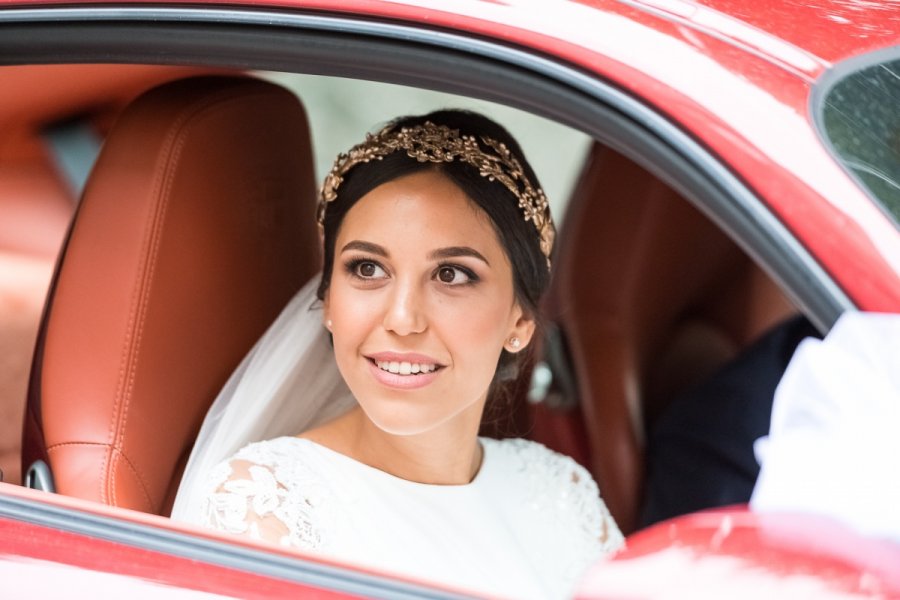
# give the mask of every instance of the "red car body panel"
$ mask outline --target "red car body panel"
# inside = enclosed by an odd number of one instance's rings
[[[841,60],[896,45],[900,39],[900,4],[811,0],[805,2],[714,0],[698,2],[663,0],[544,3],[525,0],[493,1],[459,0],[440,7],[429,1],[356,0],[338,3],[324,0],[252,0],[231,4],[232,8],[285,9],[379,19],[487,38],[520,47],[576,67],[619,88],[657,110],[704,145],[752,189],[862,310],[900,312],[900,233],[895,225],[834,159],[815,131],[810,102],[816,80]],[[739,510],[696,514],[671,521],[629,537],[628,548],[612,562],[598,564],[582,583],[579,598],[650,597],[671,589],[675,581],[701,583],[708,597],[731,597],[737,576],[761,585],[775,577],[787,586],[799,575],[836,594],[900,598],[900,548],[864,538],[835,525],[801,517],[765,517]],[[265,577],[15,521],[0,519],[6,565],[30,557],[100,572],[115,572],[172,586],[244,597],[303,594],[307,597],[344,597]],[[164,519],[82,505],[61,497],[56,502],[140,522],[148,519],[161,526]],[[3,8],[54,6],[54,2],[28,3],[0,0]],[[198,583],[197,572],[214,573],[212,588]],[[3,486],[3,494],[29,494]],[[170,1],[156,5],[189,5]],[[227,1],[207,4],[228,7]]]
[[[737,0],[699,0],[698,3],[727,15],[774,38],[790,43],[825,62],[832,64],[858,54],[897,44],[897,32],[900,27],[900,10],[894,2],[831,2],[827,0],[782,1],[772,0],[748,3]]]
[[[357,597],[197,561],[46,527],[0,518],[0,535],[5,540],[0,555],[0,573],[4,574],[3,592],[6,597],[31,598],[61,597],[63,590],[80,590],[84,597],[110,597],[113,592],[121,591],[133,600],[148,598],[205,598],[210,594],[241,598],[298,597],[327,600]]]
[[[900,545],[863,537],[830,520],[800,515],[757,515],[740,507],[693,514],[668,521],[629,536],[626,548],[609,561],[598,562],[584,576],[575,595],[580,600],[674,598],[711,598],[734,597],[735,590],[743,589],[748,597],[900,598]],[[57,598],[61,590],[78,590],[94,597],[109,597],[124,592],[131,598],[205,598],[209,594],[241,598],[279,598],[298,597],[316,599],[357,598],[351,595],[94,537],[0,517],[0,573],[8,573],[1,590],[8,597]],[[111,516],[138,524],[173,529],[200,538],[253,547],[255,543],[171,522],[164,518],[4,485],[2,493],[89,514]],[[311,562],[341,566],[307,555]],[[267,552],[290,554],[264,545]]]
[[[577,598],[628,598],[632,600],[655,598],[846,598],[900,598],[900,546],[886,541],[862,538],[830,520],[800,515],[759,515],[739,508],[698,513],[659,524],[629,537],[627,548],[612,561],[595,565],[582,582]]]
[[[5,597],[50,597],[53,590],[58,594],[74,585],[90,584],[96,586],[83,594],[111,598],[110,592],[121,589],[134,598],[167,598],[182,589],[242,598],[296,597],[330,599],[355,597],[296,583],[180,557],[165,553],[35,524],[0,517],[0,571],[30,570],[41,575],[38,579],[23,576],[5,577],[0,592]],[[66,508],[76,514],[112,516],[137,524],[188,532],[196,537],[212,539],[218,537],[212,532],[201,532],[161,517],[121,509],[106,507],[87,501],[39,492],[16,486],[0,484],[3,494],[47,505]],[[85,578],[81,571],[91,571],[95,576]]]
[[[69,531],[0,515],[0,573],[26,569],[47,579],[43,582],[20,576],[4,578],[0,588],[0,597],[11,597],[8,592],[15,591],[15,597],[57,598],[61,592],[86,581],[95,586],[86,597],[113,597],[112,591],[126,591],[130,598],[195,597],[176,593],[180,591],[198,592],[197,598],[205,598],[204,593],[239,598],[304,598],[328,600],[359,598],[363,596],[221,565],[142,547],[140,543],[123,543],[102,539],[98,536]],[[174,521],[167,518],[126,509],[105,506],[94,502],[0,483],[0,495],[28,501],[38,507],[61,508],[75,516],[111,518],[121,522],[188,535],[194,540],[209,541],[239,549],[261,550],[269,555],[299,559],[311,564],[430,589],[455,593],[447,588],[404,575],[386,574],[352,565],[345,565],[319,556]],[[86,579],[82,571],[91,571],[94,575]]]

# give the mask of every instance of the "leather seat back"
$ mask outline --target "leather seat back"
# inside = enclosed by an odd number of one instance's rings
[[[108,137],[89,180],[64,250],[44,315],[32,373],[23,453],[26,467],[39,457],[48,461],[59,493],[153,513],[164,512],[206,411],[235,366],[295,292],[319,267],[314,180],[308,123],[303,108],[294,96],[278,86],[249,78],[203,77],[166,84],[143,95],[125,110]]]
[[[774,287],[723,232],[664,183],[627,158],[598,144],[593,148],[576,188],[561,232],[552,288],[547,304],[548,317],[561,329],[570,354],[580,402],[580,413],[561,420],[558,414],[552,428],[542,429],[544,443],[562,449],[578,449],[580,445],[556,437],[587,436],[585,460],[599,484],[608,507],[625,534],[634,529],[641,500],[644,471],[644,434],[646,425],[675,393],[728,360],[766,326],[792,310],[778,291],[768,293],[763,288]],[[740,290],[755,290],[756,298],[743,298]]]
[[[201,72],[196,68],[138,65],[92,65],[88,64],[36,65],[0,66],[0,89],[16,91],[0,95],[0,263],[0,433],[0,468],[4,482],[21,484],[21,442],[29,375],[40,320],[59,250],[66,236],[80,194],[74,187],[81,167],[93,157],[84,149],[106,135],[116,115],[141,92],[163,82]],[[65,168],[61,158],[78,157],[75,169]]]

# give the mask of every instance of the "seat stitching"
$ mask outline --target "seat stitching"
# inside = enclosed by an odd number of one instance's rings
[[[161,206],[165,204],[167,198],[163,197],[163,201],[155,204],[150,229],[145,236],[141,257],[143,263],[138,271],[140,275],[135,284],[129,304],[130,313],[126,331],[125,350],[122,355],[120,365],[113,410],[110,421],[109,436],[112,442],[101,467],[101,499],[106,502],[116,504],[115,475],[115,465],[110,465],[113,451],[125,424],[119,422],[127,412],[129,401],[130,385],[138,358],[136,350],[139,339],[135,322],[139,321],[146,295],[144,291],[148,284],[144,276],[147,269],[146,264],[153,247],[154,234],[159,227],[159,214]],[[151,189],[154,198],[159,198],[160,179],[164,177],[171,155],[171,147],[177,137],[184,121],[190,115],[186,114],[174,123],[163,142],[163,154],[167,158],[154,174]]]
[[[180,117],[173,125],[163,145],[167,159],[157,168],[152,189],[159,190],[156,196],[161,198],[156,207],[153,224],[144,243],[146,250],[142,253],[143,265],[140,271],[143,275],[132,294],[132,307],[128,329],[132,334],[130,342],[122,360],[113,417],[110,424],[110,431],[114,441],[119,441],[113,447],[124,455],[123,451],[128,418],[128,407],[130,402],[145,322],[145,315],[158,257],[157,251],[170,199],[169,191],[174,177],[173,165],[177,163],[184,145],[187,131],[195,125],[197,117],[206,111],[221,109],[228,104],[271,94],[259,92],[232,97],[232,90],[223,90]],[[117,463],[109,465],[112,455],[112,447],[105,458],[101,473],[109,469],[111,474],[107,482],[113,505],[117,504],[116,477]],[[143,477],[129,460],[129,465],[143,486]],[[133,299],[138,296],[137,302]]]
[[[109,447],[110,444],[102,442],[63,442],[54,444],[47,447],[47,452],[57,449],[68,446],[102,446]]]
[[[177,139],[173,148],[167,148],[167,158],[154,176],[154,189],[161,186],[159,194],[160,200],[157,205],[149,238],[147,251],[143,255],[144,263],[141,273],[140,297],[138,301],[136,322],[132,345],[129,349],[131,358],[124,390],[121,396],[121,411],[117,418],[120,422],[116,433],[117,449],[124,448],[128,417],[128,409],[132,395],[143,334],[147,307],[158,258],[158,250],[169,202],[174,169],[170,168],[172,164],[177,162],[184,144],[184,136],[177,130],[174,135]],[[113,462],[109,479],[113,504],[117,505],[116,474],[118,463]],[[178,124],[179,131],[183,126],[182,119]],[[166,147],[173,141],[167,140]],[[157,183],[160,179],[164,180],[162,184]]]
[[[154,508],[152,500],[146,485],[136,467],[121,449],[117,449],[117,453],[122,460],[115,462],[116,466],[121,461],[129,467],[137,481],[147,503],[147,512],[153,512]],[[112,485],[115,486],[114,480]],[[116,502],[115,506],[119,506]]]
[[[117,452],[132,470],[137,480],[146,500],[150,511],[153,508],[152,501],[148,490],[137,469],[124,452],[114,448],[109,443],[93,442],[63,442],[48,446],[47,449],[48,454],[56,450],[62,449],[66,447],[78,446],[99,447],[108,447]]]

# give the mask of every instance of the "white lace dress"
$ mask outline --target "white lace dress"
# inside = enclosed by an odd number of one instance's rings
[[[428,485],[400,479],[310,441],[290,436],[249,445],[211,472],[201,514],[206,527],[268,539],[346,562],[414,577],[460,589],[509,598],[559,598],[567,596],[586,566],[620,547],[624,541],[588,472],[574,461],[533,442],[517,439],[499,441],[481,438],[485,456],[478,474],[469,485]]]

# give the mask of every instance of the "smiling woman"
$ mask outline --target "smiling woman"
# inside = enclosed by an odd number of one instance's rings
[[[554,230],[544,193],[515,140],[500,126],[480,115],[462,111],[442,111],[398,120],[339,157],[323,188],[318,217],[324,233],[324,269],[316,294],[323,310],[296,312],[307,328],[329,330],[332,340],[331,366],[316,373],[317,380],[333,376],[335,364],[351,395],[338,416],[287,436],[251,444],[208,472],[197,474],[201,493],[176,505],[176,513],[206,525],[456,587],[518,597],[563,597],[592,560],[621,546],[622,539],[587,471],[571,459],[519,438],[500,441],[477,437],[486,404],[503,395],[504,386],[518,378],[520,362],[527,359],[538,322],[538,302],[548,283]],[[322,399],[310,397],[319,384],[306,381],[289,392],[294,402],[319,407]]]
[[[381,429],[401,437],[445,429],[445,442],[456,448],[461,434],[477,432],[488,390],[505,340],[516,338],[527,344],[535,327],[514,301],[511,269],[489,221],[474,208],[463,191],[441,173],[426,171],[384,183],[365,195],[346,216],[337,237],[341,267],[333,276],[327,291],[325,314],[334,337],[336,361],[344,378],[369,417]],[[471,466],[479,463],[472,443],[466,473],[461,473],[462,483],[472,478]]]

